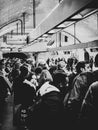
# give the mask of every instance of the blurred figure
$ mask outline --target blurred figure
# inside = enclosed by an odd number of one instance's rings
[[[98,54],[96,54],[94,61],[94,68],[95,66],[93,73],[93,81],[98,81]]]
[[[85,71],[87,72],[91,72],[92,70],[91,66],[89,62],[85,62]]]
[[[0,60],[0,124],[2,120],[3,109],[4,109],[5,100],[8,96],[8,92],[12,93],[11,92],[11,87],[8,82],[7,78],[5,76],[4,72],[4,68],[5,64],[4,66],[4,60],[2,60],[4,59]]]
[[[35,70],[36,82],[37,82],[36,89],[37,91],[38,89],[38,87],[39,83],[38,85],[40,77],[42,70],[42,68],[41,67],[37,67]]]
[[[47,63],[44,59],[39,59],[38,64],[37,62],[37,67],[39,67],[39,66],[43,68],[41,69],[45,69],[49,70],[49,67]]]
[[[82,102],[89,87],[92,83],[94,81],[90,80],[92,79],[92,74],[91,72],[87,72],[85,66],[86,68],[86,63],[83,61],[79,62],[78,62],[76,66],[77,75],[74,79],[72,84],[72,88],[69,92],[69,94],[65,101],[65,110],[67,106],[68,108],[69,113],[68,117],[69,116],[71,121],[75,123],[75,121],[77,121],[79,114]]]
[[[57,66],[55,65],[53,66],[51,66],[49,70],[49,71],[53,78],[54,73],[57,69]]]
[[[9,77],[11,82],[15,82],[13,81],[19,76],[20,72],[20,68],[21,64],[18,62],[16,62],[13,67],[11,73],[10,71]]]
[[[53,78],[53,82],[54,86],[55,86],[60,90],[62,99],[62,101],[67,91],[67,78],[66,69],[66,65],[64,61],[60,61],[58,64],[58,67],[56,71],[54,71]]]
[[[50,129],[54,129],[58,128],[58,125],[60,129],[63,126],[59,124],[62,122],[62,116],[61,114],[63,110],[63,103],[61,102],[60,91],[58,88],[53,85],[52,84],[53,79],[52,78],[51,73],[50,75],[49,71],[43,70],[40,76],[39,82],[39,86],[40,86],[37,92],[37,96],[39,99],[39,103],[37,103],[34,109],[34,115],[33,113],[34,122],[36,130],[38,128],[43,129],[45,130],[48,125],[49,130]]]
[[[13,84],[14,96],[14,107],[13,111],[14,109],[13,113],[14,117],[13,115],[13,121],[14,125],[19,125],[21,124],[21,120],[20,117],[22,118],[19,112],[19,109],[23,108],[23,110],[28,110],[29,107],[33,105],[35,97],[35,88],[34,84],[30,83],[32,82],[28,80],[28,77],[30,73],[28,70],[28,67],[23,65],[20,67],[20,73],[19,77],[16,78]],[[25,123],[24,125],[26,125]]]
[[[40,59],[38,63],[38,67],[41,67],[42,70],[40,75],[39,82],[39,86],[38,84],[39,88],[43,83],[43,82],[48,79],[46,78],[51,76],[51,75],[49,71],[49,67],[44,59]],[[44,75],[43,76],[43,74],[44,74]],[[41,80],[41,78],[42,78],[42,79]]]
[[[70,102],[72,100],[76,100],[80,102],[81,105],[81,102],[83,99],[85,95],[87,90],[88,90],[89,85],[94,81],[91,80],[92,76],[92,72],[91,74],[90,69],[87,68],[87,65],[89,65],[85,62],[78,62],[77,66],[76,67],[77,75],[73,81],[73,85],[72,83],[73,87],[73,90],[72,88],[70,96]]]
[[[80,126],[84,125],[88,128],[94,128],[98,127],[97,123],[98,117],[98,53],[95,57],[95,63],[94,61],[95,65],[95,69],[96,68],[93,72],[93,77],[90,79],[94,81],[93,82],[90,86],[86,94],[81,107],[80,116],[80,120],[82,125]]]
[[[92,83],[89,88],[86,94],[81,107],[80,116],[80,123],[82,128],[89,128],[94,129],[98,128],[98,122],[97,124],[98,118],[98,81],[97,81],[93,83]]]
[[[28,79],[28,78],[30,74],[30,72],[29,72],[27,67],[23,65],[23,66],[20,67],[20,74],[15,80],[13,84],[14,96],[14,101],[15,105],[22,104],[27,104],[25,105],[32,103],[32,100],[34,96],[34,92],[35,92],[34,86]]]

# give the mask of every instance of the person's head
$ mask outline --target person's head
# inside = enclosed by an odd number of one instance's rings
[[[85,62],[83,61],[81,61],[77,63],[76,67],[76,71],[78,74],[85,71]]]
[[[95,67],[98,67],[98,54],[96,54],[95,59]]]
[[[29,72],[31,72],[31,65],[27,63],[25,63],[22,65],[27,67]]]
[[[38,68],[39,66],[43,68],[41,69],[48,69],[48,65],[44,59],[40,59],[38,62]]]
[[[57,70],[57,66],[51,66],[49,70],[50,74],[53,75],[53,73]]]
[[[39,86],[43,85],[45,82],[50,81],[48,82],[53,82],[53,79],[49,71],[47,70],[43,70],[41,73],[39,80]]]
[[[89,62],[85,62],[85,71],[87,72],[91,72],[92,70],[91,66]]]
[[[27,67],[25,66],[21,66],[20,69],[20,74],[23,79],[28,77],[29,72]]]
[[[60,70],[64,70],[66,66],[66,65],[64,61],[60,61],[58,64],[58,69]]]
[[[39,79],[42,71],[42,68],[40,66],[36,68],[35,71],[36,78]]]
[[[21,65],[19,62],[16,62],[14,66],[14,69],[19,69]]]

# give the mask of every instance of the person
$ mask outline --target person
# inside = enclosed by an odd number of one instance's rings
[[[50,77],[51,75],[49,71],[49,67],[44,59],[40,59],[38,63],[38,66],[36,67],[41,68],[41,73],[37,75],[40,75],[40,78],[43,78],[39,80],[39,86],[38,84],[39,88],[43,83],[45,79],[46,81],[47,77]],[[44,76],[41,76],[42,75]]]
[[[90,80],[92,79],[92,74],[91,72],[87,72],[86,67],[85,69],[86,63],[87,62],[81,61],[77,63],[76,67],[77,75],[74,79],[72,84],[72,88],[69,92],[69,94],[65,101],[64,100],[65,106],[65,111],[66,109],[69,111],[66,113],[70,115],[68,115],[70,119],[69,120],[71,119],[73,124],[73,120],[74,121],[75,121],[74,123],[76,123],[79,115],[82,102],[89,87],[92,83],[94,81]]]
[[[63,102],[63,99],[67,91],[67,75],[65,71],[66,71],[66,65],[64,61],[60,61],[58,64],[58,67],[56,71],[54,71],[53,76],[53,80],[54,86],[55,86],[59,89],[61,93],[62,100]]]
[[[80,102],[82,101],[85,95],[87,90],[88,90],[88,88],[93,81],[91,80],[92,76],[92,73],[89,71],[88,70],[86,66],[87,66],[86,63],[87,62],[82,61],[84,62],[81,61],[80,63],[79,61],[76,67],[77,75],[73,81],[73,87],[70,94],[69,100],[71,101],[74,100],[72,101],[76,100]]]
[[[80,118],[80,124],[81,126],[85,126],[86,129],[86,127],[89,128],[94,128],[92,129],[97,128],[98,128],[97,122],[98,120],[98,81],[95,81],[97,82],[92,83],[89,88],[86,94],[81,107],[80,115],[79,120]]]
[[[4,74],[4,70],[3,72],[4,68],[4,60],[2,60],[4,59],[0,60],[0,122],[2,122],[3,109],[4,109],[5,100],[8,96],[8,92],[12,93],[11,92],[11,87],[7,79]]]
[[[19,125],[20,123],[20,117],[18,111],[19,113],[20,108],[23,108],[21,107],[28,109],[29,106],[32,106],[35,96],[36,92],[35,94],[35,88],[34,84],[33,84],[28,80],[29,74],[28,67],[26,65],[22,65],[20,68],[20,75],[16,78],[15,79],[13,85],[14,99],[13,114],[13,124],[15,125]]]
[[[39,97],[39,103],[37,103],[34,109],[34,111],[33,115],[34,121],[33,121],[36,126],[35,127],[37,130],[39,126],[41,130],[42,129],[46,129],[47,126],[50,129],[56,129],[57,125],[60,125],[60,129],[62,126],[60,124],[62,119],[61,117],[61,113],[63,109],[63,103],[61,102],[60,91],[59,89],[52,84],[53,80],[51,74],[50,75],[49,71],[42,71],[42,72],[39,79],[39,86],[40,86],[36,93],[37,97],[38,99]]]
[[[54,66],[50,66],[49,71],[53,78],[54,73],[57,69],[57,66],[55,64]]]
[[[93,77],[93,81],[98,81],[98,54],[97,53],[94,60],[94,64]]]
[[[42,67],[42,69],[47,69],[48,71],[49,67],[47,63],[44,59],[39,59],[37,63],[37,67]]]
[[[91,63],[87,61],[85,63],[85,71],[88,72],[92,72],[92,70]]]
[[[32,100],[34,96],[35,92],[34,86],[33,85],[28,79],[30,72],[28,70],[27,66],[22,65],[20,68],[20,75],[16,78],[15,79],[14,83],[13,84],[14,98],[14,102],[16,105],[19,104],[27,104],[25,105],[32,103]]]
[[[93,82],[90,86],[88,90],[82,103],[80,114],[80,122],[82,127],[84,125],[90,128],[92,127],[93,129],[96,128],[97,124],[98,116],[98,54],[96,54],[95,59],[94,66],[95,64],[95,70],[91,73],[93,73],[93,77],[91,78],[93,81]]]

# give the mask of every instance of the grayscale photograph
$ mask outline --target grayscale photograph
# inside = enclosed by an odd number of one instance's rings
[[[0,130],[68,130],[85,130],[98,128],[98,60],[98,0],[0,0]]]

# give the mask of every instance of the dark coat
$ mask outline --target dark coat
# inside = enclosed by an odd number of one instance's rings
[[[73,87],[73,89],[71,91],[69,99],[71,102],[73,100],[82,101],[89,87],[93,81],[91,80],[92,78],[92,73],[90,72],[86,72],[82,73],[79,73],[81,74],[77,75],[73,81],[73,85],[72,83]]]
[[[82,122],[84,126],[85,125],[93,127],[94,130],[94,126],[96,129],[96,125],[98,129],[98,81],[97,81],[93,83],[92,83],[87,92],[82,104],[80,116],[81,124]]]
[[[34,112],[33,119],[34,117],[34,124],[37,126],[34,128],[38,129],[36,128],[39,127],[42,129],[48,129],[46,128],[52,129],[56,129],[57,126],[61,126],[60,124],[62,121],[63,105],[63,102],[62,104],[60,94],[59,89],[58,91],[56,87],[56,89],[53,87],[54,90],[50,91],[50,90],[47,92],[47,89],[50,89],[51,86],[50,87],[46,87],[45,91],[44,91],[42,96],[40,98],[39,103],[37,103],[35,107]],[[38,124],[40,125],[37,125]]]
[[[23,77],[20,77],[16,78],[13,84],[14,96],[14,101],[15,105],[22,104],[23,104],[27,105],[32,104],[33,100],[35,96],[35,91],[33,87],[29,84],[28,83],[24,83],[24,79],[21,78]]]
[[[93,71],[93,82],[98,81],[98,70],[94,70],[96,71]]]
[[[71,91],[70,91],[68,96],[67,97],[65,101],[64,99],[65,108],[67,108],[69,112],[69,115],[71,112],[71,118],[77,118],[80,111],[81,105],[87,91],[89,87],[92,82],[91,78],[92,80],[92,73],[90,72],[84,72],[86,73],[82,73],[78,75],[77,75],[73,81],[72,87],[73,87]]]
[[[8,88],[10,91],[11,93],[11,91],[10,87],[6,79],[2,73],[1,71],[0,73],[0,100],[1,102],[4,101],[7,96],[8,92]]]

